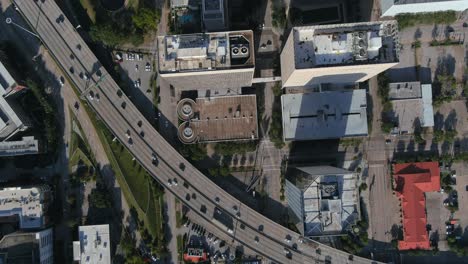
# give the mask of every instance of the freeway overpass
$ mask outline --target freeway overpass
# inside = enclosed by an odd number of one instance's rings
[[[97,59],[53,0],[13,0],[22,15],[31,27],[38,35],[45,46],[72,83],[81,93],[91,107],[120,141],[152,176],[206,221],[212,223],[212,216],[216,207],[220,208],[232,217],[234,230],[231,232],[218,226],[217,232],[228,236],[275,263],[374,263],[370,260],[351,255],[342,251],[311,241],[304,243],[304,239],[298,234],[268,219],[227,193],[211,181],[187,161],[171,146],[163,138],[142,115],[120,89]],[[181,184],[168,186],[168,180],[175,180]],[[155,156],[158,162],[153,162]]]

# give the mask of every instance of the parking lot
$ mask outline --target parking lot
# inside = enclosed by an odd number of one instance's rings
[[[125,52],[118,52],[116,58],[118,60],[120,55],[120,64],[122,71],[122,76],[129,89],[127,89],[127,95],[131,96],[131,99],[148,120],[154,120],[155,114],[153,103],[153,92],[151,85],[151,79],[154,78],[155,73],[154,64],[154,59],[152,55],[148,54]]]

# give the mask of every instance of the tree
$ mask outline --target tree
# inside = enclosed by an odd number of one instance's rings
[[[441,142],[444,138],[444,132],[441,130],[435,130],[433,133],[433,142],[436,143]]]
[[[104,24],[97,24],[91,27],[90,31],[90,35],[93,40],[96,41],[100,41],[104,43],[105,45],[110,46],[115,46],[123,43],[126,36],[117,28],[108,23]]]
[[[272,22],[273,26],[278,28],[282,29],[285,27],[286,21],[286,14],[285,7],[281,6],[282,7],[274,6],[273,4],[272,11]]]
[[[156,30],[161,16],[160,10],[156,10],[147,8],[142,8],[138,10],[138,12],[132,18],[134,25],[145,33],[154,30]]]
[[[107,193],[105,189],[94,189],[89,196],[89,203],[97,208],[107,208],[111,206],[110,198],[108,193]]]

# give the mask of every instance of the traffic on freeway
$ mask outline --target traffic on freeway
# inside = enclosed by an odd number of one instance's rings
[[[350,255],[351,254],[311,241],[307,241],[298,234],[268,219],[230,195],[210,180],[187,161],[159,134],[130,101],[100,63],[53,0],[41,0],[35,1],[13,0],[21,13],[62,69],[67,78],[82,94],[119,141],[124,144],[136,159],[151,175],[201,217],[211,224],[216,223],[213,219],[218,209],[232,218],[232,228],[217,224],[218,232],[223,232],[252,250],[276,263],[372,263],[372,260]]]

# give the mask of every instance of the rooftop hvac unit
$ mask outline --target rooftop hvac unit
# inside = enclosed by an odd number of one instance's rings
[[[234,58],[244,58],[249,57],[249,46],[245,44],[239,44],[237,45],[232,45],[231,48],[231,57]]]

